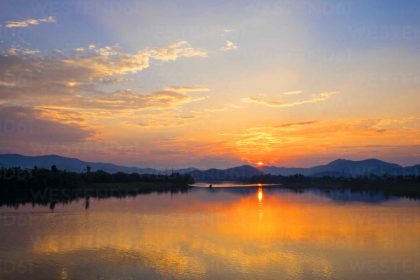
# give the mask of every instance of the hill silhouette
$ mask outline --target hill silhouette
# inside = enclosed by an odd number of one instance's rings
[[[0,167],[6,168],[17,167],[30,169],[36,166],[39,168],[49,168],[54,164],[58,169],[73,172],[85,172],[86,166],[90,166],[93,172],[100,170],[110,173],[122,172],[127,173],[149,174],[162,175],[169,175],[173,172],[184,174],[189,174],[197,181],[213,181],[234,180],[242,178],[248,178],[264,174],[288,176],[293,175],[303,175],[309,177],[354,177],[374,175],[377,176],[397,176],[420,175],[420,165],[404,167],[397,164],[383,161],[376,159],[369,159],[357,161],[342,159],[338,159],[324,165],[320,165],[308,168],[297,168],[269,166],[258,168],[248,165],[246,165],[224,169],[213,168],[206,170],[201,170],[192,167],[183,169],[171,170],[160,170],[152,168],[142,168],[117,165],[111,163],[93,162],[82,161],[81,159],[65,157],[56,155],[32,156],[27,156],[16,154],[0,154]]]
[[[380,176],[389,175],[387,176],[420,175],[420,165],[418,165],[407,167],[403,167],[394,163],[390,163],[376,159],[369,159],[357,161],[341,159],[337,159],[325,165],[321,165],[309,168],[293,168],[268,166],[263,168],[264,173],[268,174],[288,176],[293,175],[298,175],[298,174],[311,177],[321,177],[325,176],[336,177],[355,177],[373,175]]]

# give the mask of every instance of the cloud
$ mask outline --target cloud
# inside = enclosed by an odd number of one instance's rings
[[[156,110],[172,108],[182,104],[199,101],[204,99],[204,97],[192,97],[185,93],[164,90],[162,91],[158,91],[147,94],[138,94],[131,90],[124,90],[122,91],[117,91],[104,97],[100,96],[95,97],[73,96],[61,99],[57,99],[52,101],[45,100],[41,103],[43,108],[67,108],[73,110],[83,110],[108,112],[110,116],[118,117],[117,111],[129,111],[134,112],[149,109],[156,109]]]
[[[145,51],[144,54],[149,57],[157,60],[168,61],[175,60],[180,57],[207,57],[207,51],[200,49],[196,49],[192,47],[187,41],[180,41],[175,43],[168,46],[156,49],[150,49]]]
[[[171,86],[173,87],[169,87],[165,88],[165,90],[170,91],[181,93],[186,93],[203,92],[208,92],[209,90],[208,88],[202,87],[187,87],[175,86]]]
[[[58,116],[61,114],[57,111],[54,118],[54,113],[30,107],[24,106],[0,106],[0,123],[1,127],[0,134],[0,142],[3,147],[10,145],[28,145],[32,143],[42,143],[46,144],[53,143],[59,143],[80,142],[89,140],[95,137],[96,131],[85,125],[84,120],[81,115],[73,112],[70,114]]]
[[[122,53],[115,47],[108,46],[100,48],[89,47],[75,54],[43,55],[37,55],[32,51],[22,51],[15,48],[12,52],[0,53],[0,85],[2,92],[0,99],[7,100],[26,99],[33,100],[37,98],[57,97],[102,95],[108,94],[103,89],[99,89],[98,84],[112,84],[127,80],[125,75],[140,72],[150,67],[151,60],[172,61],[182,57],[203,56],[203,52],[194,50],[185,40],[162,48],[141,50],[133,54]],[[193,88],[184,88],[184,92],[198,90]],[[174,89],[168,91],[179,91],[183,89]],[[13,87],[5,87],[13,84]]]
[[[124,75],[130,73],[137,73],[149,67],[151,60],[168,61],[173,61],[183,57],[189,58],[194,57],[207,57],[207,51],[193,48],[187,41],[180,41],[164,47],[153,49],[145,49],[133,54],[122,53],[114,46],[106,46],[101,48],[97,48],[92,45],[87,48],[83,48],[78,51],[80,54],[63,60],[63,62],[71,66],[87,69],[98,76],[103,78],[115,75]]]
[[[306,121],[302,122],[297,122],[287,123],[276,126],[278,128],[290,127],[297,126],[311,125],[316,123],[319,121]]]
[[[209,108],[205,109],[205,112],[213,113],[216,112],[222,112],[227,111],[231,109],[241,109],[244,107],[240,105],[229,104],[224,106],[213,108]]]
[[[8,48],[6,51],[6,54],[10,56],[19,55],[23,56],[28,55],[32,55],[40,53],[41,52],[37,49],[18,48],[13,47],[12,48]]]
[[[235,50],[237,49],[237,45],[233,42],[228,40],[227,39],[224,46],[219,49],[222,51],[230,51]]]
[[[223,32],[226,33],[230,33],[235,31],[235,30],[230,28],[227,28],[223,29]]]
[[[284,95],[297,95],[302,93],[302,91],[298,90],[294,91],[290,91],[281,93]]]
[[[23,28],[35,25],[38,25],[42,23],[55,23],[56,21],[56,19],[54,17],[50,16],[49,17],[38,19],[29,19],[22,21],[7,21],[5,25],[3,25],[7,28]]]
[[[186,42],[182,41],[161,48],[141,50],[132,54],[124,53],[116,46],[107,46],[100,48],[92,45],[71,53],[62,52],[49,55],[18,49],[11,52],[0,52],[0,103],[3,109],[1,117],[16,123],[18,118],[26,123],[31,123],[34,130],[28,139],[28,143],[47,143],[48,147],[52,147],[49,143],[72,141],[88,141],[94,138],[99,127],[109,120],[114,124],[128,120],[138,128],[143,121],[144,126],[159,126],[159,117],[153,118],[162,111],[177,111],[177,108],[185,104],[202,100],[207,97],[190,95],[193,93],[206,92],[210,89],[203,87],[179,86],[168,87],[157,91],[141,93],[117,84],[130,79],[127,74],[138,73],[148,68],[155,60],[172,61],[182,57],[204,57],[203,51],[197,51]],[[170,117],[162,118],[162,127],[185,124],[195,117],[191,114],[178,112]],[[9,133],[2,143],[8,143],[20,148],[24,146],[22,142],[25,137]],[[152,112],[150,118],[139,122],[138,116],[148,111]]]
[[[124,82],[132,81],[133,80],[132,78],[128,78],[123,76],[116,76],[112,77],[105,77],[98,80],[103,84],[118,84]]]
[[[101,54],[87,55],[83,56],[66,58],[60,62],[63,69],[74,70],[78,69],[86,73],[90,79],[96,80],[117,75],[123,75],[131,73],[136,73],[142,71],[150,66],[150,57],[143,53],[139,53],[134,55],[120,55],[112,57]]]
[[[15,87],[16,85],[14,82],[0,81],[0,88],[3,87]]]
[[[409,117],[397,119],[369,119],[361,120],[354,124],[355,125],[366,130],[375,131],[379,133],[382,133],[399,129],[403,129],[408,127],[414,123],[418,122],[418,118],[415,116],[409,116]]]
[[[134,126],[139,126],[149,128],[162,128],[177,127],[184,126],[190,124],[192,120],[196,120],[202,118],[210,113],[223,112],[232,109],[239,109],[243,106],[234,105],[230,104],[222,107],[212,108],[207,108],[201,111],[197,111],[181,112],[177,110],[173,112],[167,110],[163,110],[159,112],[155,112],[151,113],[143,112],[135,116],[136,120],[141,119],[141,121],[136,123],[132,120],[129,122],[124,122],[124,125],[133,127]],[[185,102],[192,102],[202,100],[202,98],[193,98],[183,101]]]
[[[192,114],[178,114],[178,115],[171,113],[165,113],[157,115],[155,114],[147,116],[140,116],[141,119],[142,120],[135,125],[147,128],[154,128],[152,129],[167,128],[178,127],[186,125],[192,120],[197,118],[199,116]],[[128,123],[128,125],[132,125],[132,123]]]
[[[10,55],[17,55],[17,48],[11,47],[13,48],[8,48],[6,51],[7,54]]]
[[[338,92],[322,92],[324,93],[317,94],[308,99],[298,101],[284,102],[282,101],[266,100],[256,97],[251,97],[243,98],[242,101],[246,103],[252,103],[264,105],[270,107],[293,107],[306,104],[318,103],[324,101],[328,99],[332,96],[336,94],[338,94]]]

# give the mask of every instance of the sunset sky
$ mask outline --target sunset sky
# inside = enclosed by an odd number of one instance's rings
[[[101,161],[142,167],[173,168],[193,166],[201,168],[235,166],[241,164],[258,164],[284,166],[310,166],[341,158],[354,159],[377,158],[405,165],[420,163],[420,1],[370,0],[336,1],[191,1],[34,1],[0,0],[0,153],[16,153],[28,155],[58,154],[93,161]]]

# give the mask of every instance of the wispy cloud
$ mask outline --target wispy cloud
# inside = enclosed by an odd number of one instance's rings
[[[238,48],[236,44],[233,42],[229,40],[226,40],[225,44],[224,46],[220,48],[220,50],[225,51],[229,51],[236,50]]]
[[[115,119],[129,115],[132,115],[144,110],[161,110],[175,108],[183,104],[204,100],[207,97],[196,97],[190,96],[186,93],[182,93],[170,91],[158,91],[146,94],[139,94],[131,90],[125,90],[123,91],[118,91],[110,94],[95,96],[85,96],[73,95],[62,98],[58,97],[53,100],[43,99],[37,101],[41,101],[43,105],[39,105],[38,107],[44,109],[63,109],[76,112],[86,112],[86,114],[94,114],[97,112],[101,112],[103,118],[107,115]]]
[[[9,87],[15,87],[16,85],[16,83],[11,81],[1,81],[0,79],[0,87],[8,88]]]
[[[284,101],[266,100],[261,98],[255,97],[251,97],[243,98],[242,101],[246,103],[252,103],[259,104],[271,107],[293,107],[306,104],[318,103],[324,101],[328,99],[332,96],[338,94],[338,92],[325,92],[318,94],[314,95],[310,98],[302,100],[296,101]]]
[[[227,111],[233,109],[241,109],[244,107],[240,105],[229,104],[224,106],[219,107],[211,108],[206,109],[205,112],[213,113],[216,112],[222,112]]]
[[[3,25],[7,28],[23,28],[36,25],[39,25],[43,23],[55,23],[56,21],[56,19],[54,17],[50,16],[49,17],[37,19],[27,19],[23,21],[7,21],[5,25]]]
[[[192,114],[175,114],[166,112],[162,112],[162,114],[154,114],[147,116],[144,115],[140,116],[140,121],[136,123],[130,122],[126,123],[126,125],[131,126],[140,126],[140,127],[153,129],[168,128],[178,127],[186,125],[192,120],[196,119],[199,116]]]
[[[281,93],[284,95],[297,95],[302,93],[302,91],[300,90],[296,90],[294,91],[290,91]]]
[[[230,33],[236,31],[234,29],[230,28],[227,28],[223,29],[223,32],[226,33]]]
[[[175,43],[161,48],[147,50],[143,53],[153,59],[165,61],[175,60],[180,57],[207,57],[208,55],[207,51],[200,49],[193,48],[187,41],[180,41]]]
[[[168,87],[164,89],[164,90],[176,92],[181,93],[185,93],[202,92],[208,92],[209,90],[208,88],[202,87],[189,87],[175,86],[171,86],[173,87]]]
[[[6,54],[11,55],[32,55],[40,53],[40,50],[36,49],[20,48],[11,47],[6,50]]]
[[[294,122],[281,124],[277,126],[274,127],[281,128],[289,127],[300,126],[311,125],[316,123],[319,121],[306,121],[302,122]]]

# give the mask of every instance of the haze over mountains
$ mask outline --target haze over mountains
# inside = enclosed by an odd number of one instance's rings
[[[36,166],[39,168],[49,168],[54,164],[60,169],[75,172],[85,172],[87,166],[90,166],[92,171],[101,170],[110,173],[123,172],[128,173],[151,174],[169,174],[173,172],[178,172],[183,174],[188,173],[192,175],[196,181],[227,180],[232,180],[266,174],[289,176],[299,174],[312,177],[320,177],[324,176],[339,177],[353,177],[371,175],[376,175],[380,176],[385,175],[393,176],[404,175],[420,175],[420,164],[407,167],[403,167],[397,164],[385,162],[377,159],[371,159],[356,161],[342,159],[338,159],[325,165],[321,165],[309,168],[294,168],[269,166],[258,168],[249,165],[245,165],[226,169],[215,169],[201,170],[194,168],[190,168],[174,170],[161,170],[150,168],[143,168],[122,166],[109,163],[93,162],[82,161],[76,158],[69,158],[56,155],[34,156],[26,156],[15,154],[0,154],[0,167],[11,167],[32,168]]]

